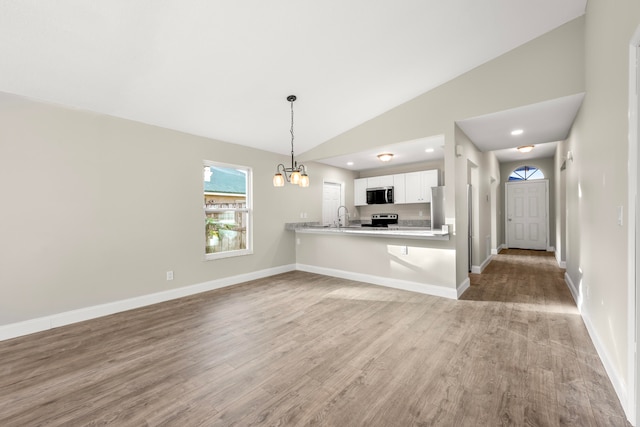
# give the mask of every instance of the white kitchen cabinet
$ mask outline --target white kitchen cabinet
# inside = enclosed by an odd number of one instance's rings
[[[368,185],[368,178],[364,178],[360,179],[354,179],[354,206],[362,206],[367,205],[366,198],[366,189]]]
[[[393,175],[394,197],[394,204],[402,204],[406,203],[405,176],[407,174],[397,174]]]
[[[427,171],[414,172],[405,174],[405,203],[430,203],[431,199],[431,187],[437,186],[439,185],[438,176],[438,170],[429,170]]]
[[[394,179],[393,175],[387,175],[383,176],[379,176],[371,177],[367,178],[368,182],[368,188],[389,187],[394,185]]]
[[[439,186],[439,174],[437,169],[432,170],[364,178],[354,180],[354,206],[362,206],[367,205],[366,200],[366,188],[389,187],[394,186],[394,204],[427,203],[431,202],[431,187]]]

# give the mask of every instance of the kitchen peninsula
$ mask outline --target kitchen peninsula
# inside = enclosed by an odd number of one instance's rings
[[[325,227],[315,224],[288,224],[288,229],[295,232],[296,250],[296,268],[300,270],[432,295],[455,299],[459,297],[468,285],[456,290],[456,274],[455,243],[446,232],[416,227],[394,227],[385,229],[367,228],[359,226],[343,227]]]

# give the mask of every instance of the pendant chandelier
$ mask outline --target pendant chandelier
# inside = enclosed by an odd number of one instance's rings
[[[285,181],[298,185],[301,187],[309,187],[309,178],[306,172],[306,167],[302,164],[298,165],[294,158],[294,123],[293,102],[297,99],[295,95],[289,95],[286,99],[290,102],[291,108],[291,127],[290,131],[291,135],[291,167],[286,167],[282,164],[278,164],[276,173],[273,178],[273,185],[276,187],[283,187]]]

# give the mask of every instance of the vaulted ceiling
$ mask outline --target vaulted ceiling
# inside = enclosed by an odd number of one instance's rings
[[[586,0],[484,0],[402,0],[391,2],[364,0],[310,2],[297,0],[250,1],[188,0],[112,0],[108,1],[64,0],[52,2],[37,0],[1,0],[0,5],[0,92],[12,93],[284,154],[290,151],[290,106],[285,97],[291,93],[299,96],[294,105],[296,153],[303,152],[585,13]]]

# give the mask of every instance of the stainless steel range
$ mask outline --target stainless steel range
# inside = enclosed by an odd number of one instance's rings
[[[398,224],[398,215],[391,213],[382,213],[378,214],[372,214],[371,224],[360,224],[364,227],[382,227],[387,228],[391,225],[392,226]]]

